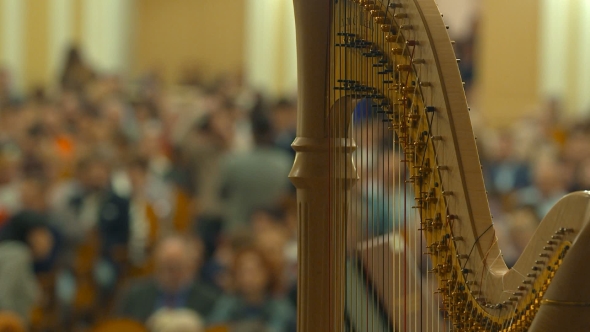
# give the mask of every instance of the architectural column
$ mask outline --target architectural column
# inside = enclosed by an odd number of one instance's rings
[[[48,77],[52,83],[56,83],[60,78],[59,76],[62,71],[67,51],[74,43],[74,21],[75,9],[74,4],[75,0],[49,0],[49,27],[48,31],[49,57],[47,72]]]
[[[294,14],[292,0],[247,0],[246,4],[245,51],[245,69],[246,79],[249,84],[274,97],[294,93],[296,89],[296,66]]]
[[[101,72],[119,73],[126,74],[129,65],[131,45],[131,30],[133,14],[134,0],[103,0],[99,1],[91,0],[82,0],[81,35],[81,47],[85,57],[94,68]]]
[[[585,0],[542,0],[540,14],[540,32],[539,36],[540,52],[539,66],[540,80],[539,90],[542,96],[556,98],[561,101],[567,116],[576,116],[581,113],[590,113],[590,65],[587,61],[590,57],[590,39],[586,36],[590,28],[590,3]]]
[[[24,60],[25,26],[24,22],[25,10],[25,3],[21,0],[0,0],[0,65],[6,67],[10,71],[15,88],[17,93],[22,93],[24,88],[24,81],[23,77],[24,71]]]

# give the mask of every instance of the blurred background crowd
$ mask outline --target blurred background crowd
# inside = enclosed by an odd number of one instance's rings
[[[157,70],[146,71],[131,80],[116,72],[100,70],[86,59],[83,48],[71,47],[65,54],[56,80],[17,93],[12,66],[0,66],[0,319],[19,320],[32,331],[86,331],[111,318],[130,318],[141,325],[125,327],[129,332],[146,326],[152,331],[216,331],[230,325],[234,331],[295,331],[297,250],[296,194],[287,177],[295,155],[290,145],[296,135],[296,90],[276,95],[254,86],[240,70],[205,80],[197,71],[187,70],[172,84]],[[478,79],[477,48],[477,25],[469,23],[467,34],[457,40],[456,49],[469,100],[474,100],[472,118],[497,235],[505,260],[513,265],[543,216],[559,198],[570,191],[590,189],[590,116],[566,116],[562,98],[550,98],[502,126],[490,126],[486,111],[476,107],[483,98]],[[376,175],[375,181],[390,181],[382,170],[358,169],[363,173]],[[387,225],[376,232],[390,231]]]
[[[26,96],[11,95],[10,72],[3,68],[0,77],[0,256],[14,257],[10,264],[0,257],[0,307],[11,307],[28,320],[32,303],[36,306],[31,318],[33,326],[45,325],[49,328],[90,326],[105,316],[131,317],[144,322],[161,307],[189,307],[212,323],[260,318],[275,331],[293,331],[295,314],[296,224],[294,191],[287,177],[295,156],[289,145],[294,140],[296,121],[295,101],[288,99],[269,101],[243,84],[238,75],[221,77],[212,85],[204,86],[197,80],[187,80],[174,94],[163,91],[157,75],[145,75],[131,92],[116,76],[99,74],[85,63],[76,48],[68,53],[60,85],[60,93],[49,98],[41,88]],[[34,264],[35,278],[26,281],[15,269],[24,270],[31,260]],[[132,287],[124,291],[125,283],[133,279]]]

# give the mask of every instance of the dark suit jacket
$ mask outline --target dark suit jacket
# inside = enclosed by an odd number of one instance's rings
[[[116,314],[122,317],[131,318],[144,323],[155,311],[161,294],[158,288],[156,281],[152,278],[148,278],[130,282],[130,285],[119,301]],[[201,315],[204,319],[209,315],[220,293],[212,286],[196,281],[189,288],[184,307],[195,311]]]
[[[130,233],[129,211],[131,199],[117,195],[113,190],[109,189],[101,194],[98,210],[99,214],[97,217],[97,228],[99,232],[101,240],[101,254],[104,258],[111,259],[113,247],[124,245],[128,244]],[[80,191],[73,195],[69,201],[69,206],[78,218],[85,201],[87,197],[87,193]]]

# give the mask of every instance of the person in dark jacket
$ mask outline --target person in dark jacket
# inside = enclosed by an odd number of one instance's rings
[[[199,266],[200,258],[196,256],[197,251],[192,241],[184,236],[172,235],[163,239],[157,246],[155,250],[155,275],[146,279],[134,280],[122,296],[118,304],[117,311],[118,316],[130,318],[144,322],[155,312],[166,307],[172,309],[181,308],[190,309],[205,317],[209,314],[219,294],[216,288],[195,278]]]

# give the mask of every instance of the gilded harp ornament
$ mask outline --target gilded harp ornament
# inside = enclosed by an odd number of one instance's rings
[[[546,216],[519,260],[511,269],[507,268],[497,244],[466,101],[454,51],[442,18],[433,0],[294,0],[297,38],[299,90],[298,136],[292,146],[298,153],[290,177],[296,186],[298,195],[299,241],[298,330],[302,332],[353,331],[590,331],[590,289],[584,277],[590,274],[590,264],[585,264],[585,254],[590,252],[589,192],[579,192],[565,196]]]

